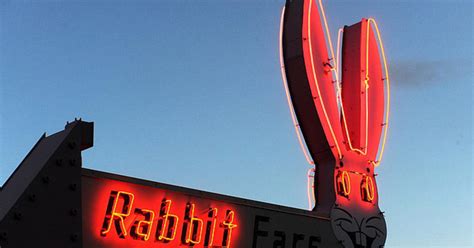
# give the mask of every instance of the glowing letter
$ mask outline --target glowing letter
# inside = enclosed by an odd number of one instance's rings
[[[144,216],[146,218],[143,220],[136,220],[133,226],[131,231],[134,238],[139,239],[146,241],[149,239],[154,219],[155,214],[152,210],[140,209],[136,208],[135,213],[139,214]]]
[[[176,233],[178,223],[179,219],[178,216],[170,214],[170,210],[172,202],[173,201],[169,200],[164,199],[161,205],[160,216],[162,219],[159,220],[158,225],[157,232],[157,236],[159,233],[158,240],[165,242],[168,242],[174,240]]]
[[[203,226],[203,222],[201,219],[197,218],[194,216],[195,204],[188,203],[186,207],[186,211],[185,218],[186,222],[183,225],[183,240],[185,244],[199,244],[201,240]]]
[[[217,219],[217,215],[218,211],[217,208],[210,208],[209,212],[208,213],[208,217],[211,219],[207,221],[206,229],[206,233],[205,237],[204,244],[205,247],[212,246],[213,244],[215,230]]]
[[[234,219],[234,211],[230,210],[227,210],[225,219],[222,223],[221,225],[225,228],[223,236],[222,246],[225,247],[230,248],[231,242],[232,233],[232,229],[237,227],[237,225],[233,223]]]
[[[133,194],[121,191],[112,191],[110,195],[105,217],[103,225],[101,231],[101,236],[106,236],[110,231],[112,227],[112,223],[115,223],[115,227],[120,238],[125,238],[127,235],[127,233],[124,222],[124,218],[129,216],[131,211],[134,199],[134,195]],[[120,203],[122,203],[121,208],[118,207]],[[122,201],[119,200],[122,199]],[[120,209],[120,211],[117,210]]]

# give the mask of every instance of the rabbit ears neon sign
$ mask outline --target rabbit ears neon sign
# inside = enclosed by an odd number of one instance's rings
[[[281,45],[282,73],[287,91],[290,107],[297,130],[302,132],[309,154],[304,150],[308,160],[316,165],[315,176],[315,194],[316,202],[314,216],[303,218],[294,215],[290,217],[266,208],[257,208],[246,203],[233,204],[225,200],[217,200],[197,194],[191,195],[161,188],[146,187],[114,180],[106,182],[90,178],[84,179],[84,193],[94,200],[83,205],[85,220],[84,231],[88,233],[86,243],[111,247],[147,247],[154,246],[173,247],[182,246],[205,247],[284,247],[288,241],[295,247],[334,247],[333,240],[322,235],[329,225],[339,241],[359,247],[378,247],[384,244],[386,233],[385,221],[378,207],[378,198],[374,169],[381,162],[387,130],[389,94],[389,80],[385,57],[377,25],[373,19],[364,19],[360,22],[340,30],[335,55],[322,3],[314,0],[288,1],[282,14]],[[326,216],[324,221],[318,218]]]
[[[282,73],[287,91],[291,114],[296,115],[294,119],[298,134],[301,129],[310,156],[306,152],[306,148],[302,145],[304,151],[310,163],[314,163],[311,157],[319,164],[323,164],[326,160],[333,160],[337,165],[350,164],[355,165],[347,173],[353,170],[366,176],[373,176],[373,168],[379,165],[383,155],[387,133],[389,109],[389,80],[385,54],[377,25],[374,19],[364,19],[356,24],[339,30],[336,54],[334,50],[323,6],[320,0],[305,0],[300,5],[288,3],[282,13],[281,44],[281,53]],[[296,8],[301,7],[302,11]]]
[[[322,3],[315,0],[288,0],[282,15],[281,50],[282,72],[296,129],[303,134],[299,138],[303,147],[305,140],[308,151],[304,150],[309,162],[316,165],[314,174],[316,202],[314,212],[194,190],[90,170],[82,168],[82,151],[93,146],[93,123],[84,122],[80,119],[66,125],[65,130],[50,136],[43,135],[0,190],[0,247],[112,247],[116,248],[165,247],[304,247],[383,247],[387,235],[384,217],[378,206],[379,199],[374,171],[382,157],[388,121],[389,85],[388,71],[377,25],[373,19],[365,19],[340,31],[335,56]]]
[[[282,12],[280,38],[280,52],[281,70],[291,114],[301,147],[309,163],[316,166],[310,170],[309,176],[314,177],[314,184],[309,183],[309,189],[314,188],[314,192],[309,191],[308,196],[314,198],[314,208],[317,213],[330,215],[333,222],[333,226],[339,239],[357,245],[367,246],[365,241],[361,245],[361,239],[353,240],[348,222],[360,227],[367,218],[379,222],[370,226],[377,227],[372,233],[377,235],[369,238],[373,244],[384,243],[386,229],[384,220],[378,207],[378,196],[374,170],[382,160],[387,134],[390,100],[390,82],[387,63],[379,29],[374,19],[362,19],[359,23],[339,29],[336,45],[333,45],[322,0],[287,1]]]

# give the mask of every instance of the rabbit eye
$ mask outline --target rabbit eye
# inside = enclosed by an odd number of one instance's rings
[[[367,202],[372,202],[374,198],[375,194],[375,188],[373,180],[370,176],[364,176],[364,177],[361,183],[361,189],[362,199]]]
[[[350,195],[351,189],[350,183],[350,179],[349,175],[347,171],[342,171],[341,173],[340,171],[337,177],[337,185],[338,193],[343,196],[346,197],[347,197]]]

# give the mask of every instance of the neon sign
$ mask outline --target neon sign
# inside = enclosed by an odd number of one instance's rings
[[[282,12],[280,35],[280,53],[281,71],[291,115],[300,145],[307,160],[311,165],[317,164],[313,177],[318,190],[323,190],[326,185],[317,183],[322,175],[317,167],[328,162],[335,166],[335,172],[326,171],[333,174],[336,190],[340,196],[348,199],[351,189],[359,188],[351,184],[351,174],[368,175],[363,180],[367,186],[357,190],[366,202],[373,202],[377,200],[375,182],[373,178],[374,167],[379,165],[383,155],[387,133],[390,99],[390,82],[387,63],[379,29],[374,19],[363,19],[359,23],[339,29],[337,43],[337,58],[333,47],[325,11],[321,0],[306,0],[287,3]],[[318,199],[316,190],[316,204],[325,204],[323,199]],[[341,203],[346,202],[341,198]]]
[[[81,151],[93,146],[93,124],[77,120],[67,125],[60,135],[43,136],[1,190],[0,246],[29,247],[33,241],[44,247],[144,248],[153,247],[230,247],[239,248],[280,247],[383,247],[386,237],[386,225],[384,217],[378,206],[379,198],[377,189],[375,169],[382,159],[387,133],[390,97],[388,68],[380,33],[376,23],[371,17],[338,30],[337,52],[335,57],[322,0],[288,0],[282,12],[280,48],[281,70],[290,111],[297,137],[306,159],[312,166],[307,172],[307,189],[310,211],[275,205],[96,171],[82,168]],[[48,218],[50,216],[68,212],[70,217]],[[38,190],[36,182],[48,185],[47,190]],[[23,234],[27,231],[35,236],[27,241]],[[36,203],[36,194],[41,194],[41,204]],[[62,160],[69,160],[67,171],[63,165]],[[51,228],[41,228],[45,220]],[[69,235],[66,240],[56,234]],[[52,207],[44,202],[54,203]]]
[[[122,239],[132,239],[157,243],[168,244],[173,243],[175,247],[179,244],[194,246],[202,243],[206,247],[212,246],[225,247],[231,247],[232,235],[233,230],[239,226],[235,222],[235,212],[230,209],[222,209],[223,217],[218,215],[218,208],[208,208],[207,211],[198,211],[196,204],[189,202],[186,204],[184,213],[178,214],[173,214],[173,201],[165,198],[161,199],[159,206],[153,206],[158,210],[140,208],[134,205],[135,195],[130,192],[114,190],[110,192],[101,230],[100,235],[105,238],[112,236]],[[214,242],[216,238],[215,234],[220,230],[221,236],[219,238],[220,242]],[[181,228],[181,238],[177,238],[177,230]],[[133,218],[132,222],[126,221]],[[131,223],[128,227],[125,223]],[[204,230],[205,222],[206,220],[206,227]],[[154,235],[151,230],[155,230]]]
[[[277,247],[336,247],[337,241],[331,236],[325,236],[331,225],[328,217],[315,215],[313,212],[205,192],[141,180],[119,177],[88,172],[82,179],[82,191],[83,197],[82,206],[84,247],[144,248],[153,247],[192,247],[196,248],[219,247],[242,248]]]
[[[300,146],[306,159],[311,166],[308,175],[307,191],[310,210],[331,216],[334,230],[340,240],[358,246],[367,246],[364,242],[354,238],[350,228],[346,228],[344,223],[352,223],[356,224],[368,219],[379,221],[376,230],[371,233],[374,244],[384,244],[386,228],[385,222],[378,205],[379,198],[377,189],[375,169],[382,160],[387,136],[390,102],[390,80],[385,52],[378,26],[373,18],[364,18],[356,24],[346,26],[338,30],[337,47],[335,52],[322,0],[288,0],[282,11],[280,34],[280,54],[281,72],[291,116]]]
[[[112,191],[109,199],[106,214],[103,225],[101,231],[101,236],[106,236],[110,231],[114,224],[119,238],[125,238],[127,235],[127,229],[124,223],[124,219],[130,215],[132,208],[134,198],[133,194],[121,191]],[[118,207],[120,201],[122,201],[121,206],[122,207]]]

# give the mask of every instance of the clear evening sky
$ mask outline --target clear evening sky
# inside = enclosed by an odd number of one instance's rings
[[[44,131],[49,134],[62,130],[66,121],[79,117],[95,123],[95,143],[93,148],[83,153],[84,167],[183,186],[300,208],[307,208],[305,174],[308,167],[298,145],[287,106],[279,68],[278,39],[280,12],[284,1],[24,1],[2,0],[0,7],[0,186],[7,179]],[[381,207],[386,213],[388,228],[387,247],[460,247],[473,245],[472,129],[473,59],[473,5],[471,1],[338,1],[325,1],[329,24],[334,36],[339,27],[357,22],[363,17],[375,17],[382,31],[392,77],[392,111],[387,147],[381,166],[377,168]]]

